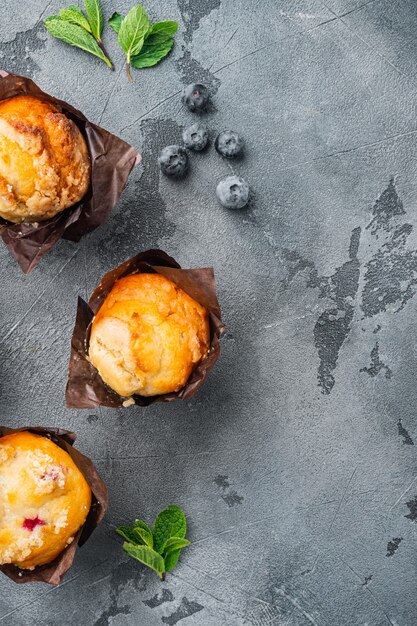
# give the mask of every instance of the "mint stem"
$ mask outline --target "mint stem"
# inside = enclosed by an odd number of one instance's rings
[[[114,67],[112,62],[103,43],[97,39],[96,40],[104,55],[108,60],[109,63],[108,64],[110,69],[114,70]]]
[[[163,582],[165,581],[165,573],[162,573],[160,577],[162,583]]]
[[[132,77],[130,69],[130,62],[127,62],[126,65],[126,71],[129,82],[133,81],[132,80]]]

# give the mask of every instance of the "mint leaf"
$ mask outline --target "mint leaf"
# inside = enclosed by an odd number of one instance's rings
[[[60,19],[67,21],[71,23],[76,24],[83,28],[91,34],[92,32],[88,21],[82,12],[75,11],[69,8],[60,10],[59,15]]]
[[[120,526],[116,528],[116,532],[127,540],[123,544],[123,550],[145,565],[158,572],[163,581],[166,572],[171,571],[177,563],[182,548],[191,544],[186,538],[186,518],[182,510],[177,505],[170,505],[157,515],[152,532],[144,521],[136,519],[133,526]]]
[[[178,29],[178,23],[174,21],[169,21],[167,20],[154,23],[149,30],[145,40],[145,44],[156,44],[171,38],[174,36]]]
[[[141,528],[149,532],[150,533],[152,533],[151,529],[149,527],[144,521],[136,519],[133,525],[133,528]]]
[[[88,17],[92,32],[97,41],[101,43],[101,36],[104,24],[102,11],[98,0],[84,0],[85,9]]]
[[[130,10],[120,25],[118,36],[119,42],[127,57],[128,62],[130,62],[131,57],[139,52],[143,44],[144,38],[150,26],[150,21],[145,9],[139,5]]]
[[[126,55],[126,68],[129,80],[133,80],[130,73],[130,65],[132,56],[137,55],[140,51],[143,45],[145,36],[149,30],[150,24],[149,18],[145,10],[142,6],[138,5],[130,10],[121,23],[118,34],[118,40],[121,47]]]
[[[112,69],[112,65],[110,61],[99,46],[94,37],[80,26],[61,19],[59,16],[50,16],[44,22],[44,24],[49,33],[56,38],[61,40],[68,44],[79,48],[94,55],[102,60]]]
[[[154,547],[157,552],[161,552],[161,549],[170,537],[184,538],[186,534],[186,518],[182,510],[177,505],[170,505],[157,516],[153,528]]]
[[[129,526],[120,526],[115,529],[117,533],[129,542],[134,544],[141,545],[146,542],[138,535],[134,529]]]
[[[179,537],[172,537],[167,540],[161,550],[161,554],[165,556],[174,551],[179,550],[190,545],[190,541]]]
[[[164,560],[161,555],[151,548],[147,546],[139,546],[126,542],[123,545],[123,550],[132,557],[149,567],[158,573],[162,580],[165,570],[165,565]]]
[[[141,527],[137,526],[138,527],[134,527],[133,531],[135,535],[136,535],[140,538],[140,542],[137,541],[133,543],[143,543],[152,548],[153,548],[153,536],[151,532]]]
[[[68,10],[79,13],[79,14],[83,15],[83,13],[81,9],[78,6],[71,4],[68,6]]]
[[[118,35],[120,28],[122,22],[124,18],[124,16],[117,12],[114,12],[112,16],[108,19],[109,24]]]
[[[169,53],[173,46],[174,42],[173,35],[178,31],[178,23],[174,21],[161,21],[152,25],[146,35],[143,46],[139,54],[135,55],[132,59],[132,65],[136,68],[142,68],[151,67],[157,64]]]
[[[146,39],[141,51],[138,55],[133,56],[131,60],[132,65],[136,68],[142,68],[151,67],[159,63],[164,58],[165,58],[172,48],[175,40],[172,38],[153,45],[147,45],[147,39]]]
[[[180,549],[173,551],[166,555],[165,560],[165,572],[168,572],[172,570],[177,564],[181,551]]]
[[[165,571],[168,572],[172,570],[176,565],[178,561],[182,548],[191,544],[188,540],[177,537],[172,537],[167,540],[161,551],[164,557],[165,563]]]

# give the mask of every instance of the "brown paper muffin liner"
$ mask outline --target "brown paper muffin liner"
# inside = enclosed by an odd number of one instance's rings
[[[30,95],[53,104],[78,126],[86,141],[91,159],[91,179],[89,189],[80,202],[51,218],[36,225],[28,223],[16,224],[0,218],[0,235],[25,274],[29,273],[49,250],[62,238],[78,242],[82,236],[93,230],[103,222],[116,204],[123,190],[131,171],[140,158],[136,150],[127,143],[90,121],[79,111],[67,103],[44,92],[30,79],[0,70],[0,100],[19,95]]]
[[[201,386],[220,355],[220,337],[224,330],[224,326],[221,320],[221,312],[215,288],[214,272],[212,268],[182,269],[176,261],[161,250],[149,250],[138,254],[105,275],[94,291],[88,304],[82,299],[78,299],[77,315],[71,343],[71,352],[66,393],[66,405],[71,408],[93,408],[98,406],[117,407],[127,406],[126,399],[108,387],[102,380],[98,372],[88,359],[88,341],[91,322],[116,281],[120,278],[135,273],[161,273],[208,310],[210,324],[210,348],[207,357],[199,363],[182,389],[177,392],[148,397],[136,395],[132,397],[136,405],[147,406],[155,402],[170,402],[181,399],[187,400],[193,396]]]
[[[105,484],[99,475],[91,460],[86,457],[72,446],[76,438],[76,433],[56,428],[36,427],[11,428],[0,426],[0,437],[17,432],[26,431],[46,437],[66,451],[83,474],[92,491],[92,504],[85,523],[73,540],[55,560],[50,563],[37,567],[33,570],[22,569],[10,564],[0,565],[0,571],[17,583],[38,582],[44,582],[54,585],[58,585],[64,575],[72,565],[77,547],[83,545],[103,518],[108,506],[108,492]]]

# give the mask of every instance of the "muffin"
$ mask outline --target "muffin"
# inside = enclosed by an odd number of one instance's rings
[[[36,567],[52,562],[72,541],[85,522],[91,506],[92,494],[85,478],[67,452],[47,438],[24,430],[3,436],[0,440],[0,565],[12,564],[22,569],[32,570]]]
[[[57,107],[50,103],[31,96],[20,95],[0,101],[0,217],[13,223],[32,222],[40,222],[51,218],[81,200],[89,187],[90,177],[90,161],[86,142],[76,124],[59,111]]]
[[[179,391],[185,384],[198,363],[207,356],[210,344],[210,330],[207,310],[169,279],[157,273],[140,273],[126,276],[117,280],[92,321],[89,343],[89,358],[105,383],[121,396],[127,398],[133,395],[154,396]]]

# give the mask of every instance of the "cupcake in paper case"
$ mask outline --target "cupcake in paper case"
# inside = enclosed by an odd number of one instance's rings
[[[119,199],[132,169],[139,160],[138,152],[126,142],[93,123],[71,105],[44,92],[30,79],[0,70],[0,235],[24,272],[29,273],[49,250],[62,238],[77,242],[82,236],[98,227],[107,217]]]
[[[219,304],[217,299],[212,268],[182,269],[175,260],[158,249],[139,254],[104,276],[87,304],[79,300],[77,319],[74,331],[67,389],[67,404],[72,407],[85,408],[99,405],[114,406],[147,405],[157,401],[170,401],[190,398],[201,385],[220,354],[219,338],[223,331]]]
[[[107,503],[107,490],[91,461],[71,447],[76,435],[54,429],[27,428],[17,430],[0,428],[0,568],[4,573],[18,582],[27,582],[37,580],[58,584],[62,576],[72,564],[77,544],[84,542],[105,513]]]

